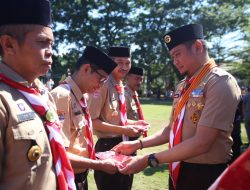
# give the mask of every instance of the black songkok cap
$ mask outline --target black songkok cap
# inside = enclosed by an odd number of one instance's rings
[[[196,24],[188,24],[190,25],[186,25],[171,31],[163,36],[165,42],[169,50],[169,51],[178,45],[191,40],[200,39],[204,39],[203,34],[203,29],[202,25]]]
[[[79,58],[78,62],[82,62],[84,60],[90,62],[88,63],[94,65],[103,70],[108,74],[110,74],[117,65],[109,56],[100,50],[95,47],[91,46],[86,46],[85,51],[84,49],[83,55]]]
[[[108,51],[108,55],[112,57],[131,57],[130,48],[128,47],[110,47]]]
[[[19,24],[29,24],[42,25],[47,27],[51,27],[51,17],[50,2],[47,0],[0,0],[0,26],[6,25]]]
[[[143,76],[143,68],[132,66],[129,72],[129,74],[133,74]]]

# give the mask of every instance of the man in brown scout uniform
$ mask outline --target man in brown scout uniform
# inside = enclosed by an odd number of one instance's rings
[[[88,93],[92,93],[101,87],[107,79],[108,76],[116,66],[113,60],[107,56],[107,55],[96,48],[91,46],[87,46],[84,51],[83,55],[78,60],[75,67],[75,71],[72,76],[67,77],[62,84],[51,91],[51,93],[55,101],[59,118],[63,126],[63,132],[66,137],[66,141],[65,146],[69,155],[70,160],[75,173],[75,180],[77,188],[78,189],[88,190],[87,177],[88,169],[101,170],[112,174],[117,172],[117,169],[114,163],[107,161],[95,160],[95,155],[93,143],[91,117],[90,119],[86,101],[88,97]]]
[[[98,140],[95,147],[96,152],[101,152],[110,150],[114,146],[120,142],[129,138],[127,137],[136,137],[141,135],[141,133],[135,124],[134,126],[135,121],[127,121],[126,114],[126,106],[124,94],[124,90],[122,82],[122,79],[126,76],[130,69],[131,65],[130,49],[126,47],[111,47],[108,54],[117,64],[117,66],[111,74],[108,79],[106,83],[101,88],[99,96],[91,96],[90,105],[90,110],[91,116],[93,123],[94,132],[97,136]],[[97,186],[99,190],[130,190],[132,186],[132,175],[125,175],[118,173],[112,175],[99,171],[95,171],[94,175]],[[136,123],[142,123],[141,121]]]
[[[129,72],[126,77],[126,85],[124,89],[125,89],[126,106],[127,110],[127,117],[128,119],[137,121],[138,120],[144,120],[144,116],[142,110],[139,100],[137,91],[139,90],[142,84],[143,80],[143,69],[139,67],[132,66]],[[143,134],[144,137],[147,136],[147,133],[146,130]],[[130,140],[134,140],[138,138],[137,137],[135,138],[131,137]]]
[[[0,63],[0,189],[8,190],[27,189],[32,190],[41,189],[39,190],[75,189],[74,178],[72,169],[62,142],[62,137],[60,133],[60,125],[56,114],[53,99],[46,89],[38,79],[38,77],[45,75],[51,67],[52,61],[52,45],[54,40],[51,28],[50,2],[46,0],[0,0],[0,53],[2,60]]]
[[[132,158],[123,164],[127,165],[119,171],[125,174],[139,172],[149,165],[155,167],[162,163],[169,163],[171,179],[169,182],[170,189],[183,190],[202,190],[207,189],[227,166],[228,161],[230,160],[232,143],[231,134],[233,126],[233,121],[236,108],[240,99],[240,90],[234,77],[222,69],[217,67],[213,59],[209,58],[207,48],[203,38],[203,29],[201,25],[195,24],[189,24],[176,29],[166,34],[164,38],[169,50],[174,64],[182,75],[187,77],[177,85],[174,95],[173,107],[168,126],[152,136],[143,139],[141,144],[137,139],[135,142],[123,143],[114,148],[118,152],[126,153],[133,152],[139,148],[145,147],[149,147],[169,142],[170,149],[158,153],[145,156],[140,156]]]

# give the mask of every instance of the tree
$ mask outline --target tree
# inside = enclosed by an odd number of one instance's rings
[[[228,1],[224,2],[217,0],[170,0],[166,1],[160,0],[142,0],[134,1],[130,0],[112,1],[108,0],[100,1],[95,0],[91,1],[81,0],[55,0],[52,5],[56,31],[55,33],[56,41],[56,49],[58,50],[60,44],[74,44],[74,48],[69,50],[68,54],[62,55],[62,59],[68,66],[72,66],[80,55],[85,45],[89,44],[94,45],[104,50],[108,47],[114,45],[124,45],[131,46],[133,51],[133,64],[144,68],[146,72],[147,89],[152,89],[160,91],[164,90],[165,83],[170,81],[174,84],[181,78],[176,71],[169,56],[166,45],[161,37],[168,31],[179,26],[189,23],[203,23],[206,40],[213,42],[213,46],[210,52],[218,63],[230,61],[228,59],[232,54],[224,47],[221,40],[223,35],[227,33],[237,31],[242,34],[247,30],[243,29],[249,24],[249,10],[247,12],[247,7],[249,8],[249,3],[242,0]],[[243,54],[235,53],[234,59],[241,59]]]

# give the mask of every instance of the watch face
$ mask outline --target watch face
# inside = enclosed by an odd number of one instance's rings
[[[148,163],[150,167],[157,167],[159,165],[159,161],[157,159],[154,155],[155,154],[151,154],[148,159]]]
[[[157,167],[158,165],[157,161],[154,159],[152,159],[150,160],[152,167]]]

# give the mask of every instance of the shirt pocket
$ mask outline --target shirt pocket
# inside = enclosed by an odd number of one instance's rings
[[[51,154],[49,141],[44,127],[41,121],[35,119],[35,120],[26,121],[18,124],[12,127],[12,130],[15,143],[15,151],[20,152],[27,161],[28,162],[31,169],[34,169],[42,165],[48,161],[49,157],[51,157]],[[39,158],[35,161],[30,161],[28,158],[28,152],[34,144],[40,147],[41,149],[41,154]]]

